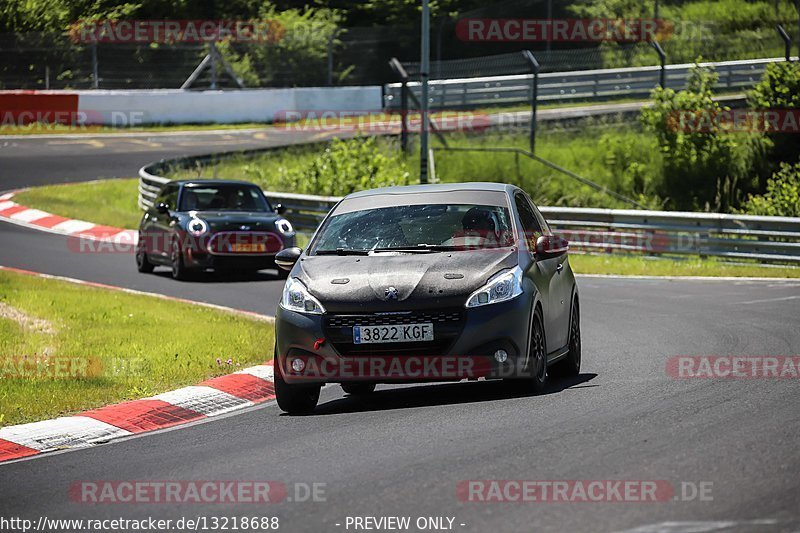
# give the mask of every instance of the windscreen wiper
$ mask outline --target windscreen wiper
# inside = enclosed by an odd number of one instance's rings
[[[320,250],[314,251],[315,255],[334,255],[345,256],[352,255],[365,256],[369,255],[370,251],[368,250],[350,249],[342,248],[338,248],[335,250]]]
[[[387,252],[394,251],[412,253],[426,253],[444,251],[452,251],[461,250],[464,248],[461,247],[446,245],[418,244],[413,246],[386,247],[380,248],[375,248],[373,252]]]

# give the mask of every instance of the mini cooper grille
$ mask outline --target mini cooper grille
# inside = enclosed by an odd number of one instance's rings
[[[417,312],[359,315],[332,315],[325,317],[324,328],[326,336],[340,355],[441,355],[446,353],[463,330],[464,313],[459,311],[443,311],[441,312]],[[397,343],[383,344],[365,344],[357,345],[353,343],[353,325],[368,326],[417,324],[420,323],[434,323],[434,340],[430,342]]]

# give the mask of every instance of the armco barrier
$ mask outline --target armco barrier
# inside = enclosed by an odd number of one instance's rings
[[[752,216],[706,213],[550,207],[542,207],[541,211],[554,229],[567,238],[575,249],[590,252],[633,252],[658,255],[669,254],[688,256],[711,256],[729,259],[748,259],[771,263],[800,263],[800,218]],[[281,203],[286,209],[286,216],[300,232],[313,232],[327,213],[342,198],[264,191],[273,203]],[[150,173],[145,166],[140,172],[139,205],[143,208],[151,207],[160,187],[169,180]]]
[[[537,100],[541,102],[556,101],[604,99],[639,96],[646,97],[659,84],[661,67],[655,66],[546,73],[539,75],[538,96]],[[530,102],[532,95],[532,74],[437,80],[431,81],[429,88],[432,109],[474,108],[483,106],[510,105]],[[719,75],[717,90],[738,90],[752,87],[758,82],[769,63],[780,62],[785,58],[764,58],[762,59],[700,63],[704,66],[712,66]],[[690,71],[694,64],[675,64],[666,66],[666,86],[677,90],[685,87]],[[388,109],[401,109],[401,82],[386,85],[384,92],[384,107]],[[421,87],[418,82],[408,83],[409,89],[418,96]]]

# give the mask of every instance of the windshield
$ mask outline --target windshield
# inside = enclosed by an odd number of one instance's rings
[[[468,204],[436,204],[432,205],[405,205],[350,212],[331,217],[322,229],[314,249],[314,253],[342,251],[425,249],[433,250],[437,248],[452,249],[494,248],[512,246],[514,241],[508,209],[504,207]]]
[[[270,206],[258,188],[253,186],[231,184],[230,185],[196,186],[184,188],[180,202],[180,211],[233,211],[266,212],[271,210]]]

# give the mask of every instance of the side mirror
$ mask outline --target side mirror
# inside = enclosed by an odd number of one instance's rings
[[[556,257],[568,252],[569,248],[569,242],[565,239],[556,235],[543,235],[538,238],[535,244],[535,254],[543,259]]]
[[[286,211],[286,207],[279,203],[273,205],[274,211],[278,214],[284,214]]]
[[[282,250],[275,257],[275,262],[278,267],[284,270],[289,271],[293,268],[303,252],[301,248],[297,247],[293,247]]]
[[[163,214],[168,214],[169,212],[169,206],[165,203],[161,202],[163,203],[159,203],[156,207],[156,211]]]

